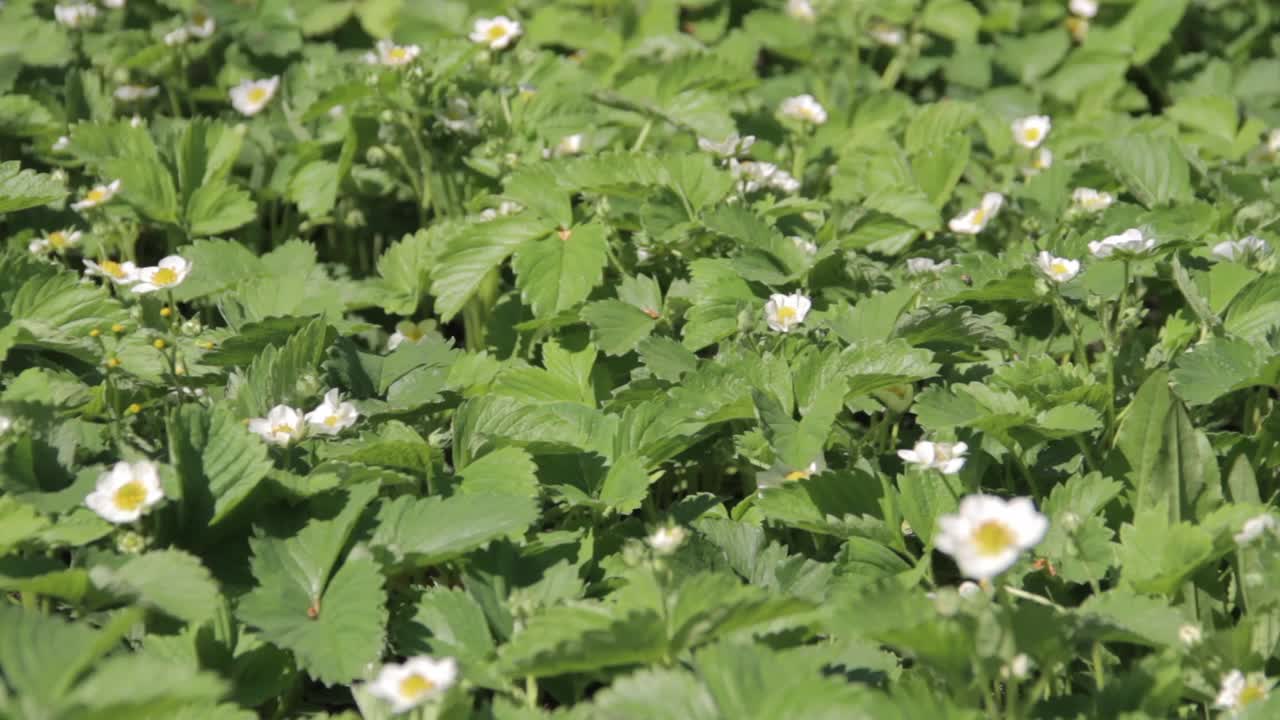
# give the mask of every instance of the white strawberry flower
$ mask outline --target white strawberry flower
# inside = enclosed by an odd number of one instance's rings
[[[121,180],[115,180],[110,183],[105,185],[100,184],[92,187],[82,200],[71,204],[72,209],[80,211],[100,206],[111,200],[121,187]]]
[[[96,17],[98,12],[97,7],[89,3],[73,3],[65,5],[55,5],[54,15],[57,22],[69,28],[76,29],[88,24]]]
[[[739,180],[738,187],[741,192],[748,193],[767,188],[777,189],[785,193],[794,193],[800,189],[800,183],[788,173],[771,163],[760,161],[741,161],[731,158],[729,162],[730,175]]]
[[[554,155],[558,157],[576,155],[582,152],[584,141],[584,135],[580,133],[576,133],[564,137],[559,141],[554,150]]]
[[[952,262],[948,260],[937,262],[930,258],[924,257],[914,257],[906,260],[906,268],[908,273],[914,275],[937,273],[951,266]]]
[[[700,150],[726,158],[738,157],[745,154],[756,141],[756,137],[752,135],[743,136],[733,133],[719,143],[700,136],[697,143]]]
[[[684,541],[687,535],[683,527],[676,526],[665,526],[657,529],[646,538],[647,543],[658,555],[668,555],[674,552]]]
[[[949,223],[949,228],[954,232],[964,234],[977,234],[983,230],[992,219],[996,216],[1003,204],[1005,198],[1001,193],[990,192],[983,195],[979,207],[973,208],[952,219]]]
[[[164,498],[164,494],[155,465],[149,461],[127,462],[122,461],[115,464],[111,470],[102,474],[97,481],[95,489],[85,499],[85,504],[105,520],[117,524],[135,521]]]
[[[101,0],[103,6],[112,9],[120,9],[124,8],[126,4],[126,0]]]
[[[470,103],[464,98],[460,97],[449,98],[445,111],[440,116],[441,123],[451,131],[467,134],[475,134],[479,127],[479,119],[471,111]]]
[[[522,34],[521,24],[504,16],[498,16],[490,19],[480,18],[475,21],[469,39],[478,44],[486,45],[492,50],[502,50]]]
[[[1268,152],[1272,154],[1280,154],[1280,128],[1274,128],[1268,134],[1266,144]]]
[[[1028,177],[1032,177],[1049,168],[1052,166],[1054,157],[1052,152],[1049,148],[1040,147],[1033,156],[1031,165],[1022,169],[1023,174]]]
[[[779,112],[783,117],[801,122],[817,125],[823,125],[827,120],[827,113],[821,104],[810,94],[803,94],[798,96],[787,98],[780,105]]]
[[[202,39],[212,36],[216,29],[216,21],[202,9],[196,9],[191,15],[186,28],[191,35]]]
[[[64,135],[58,137],[51,147],[52,151],[57,152],[64,152],[68,150],[70,146],[70,138]]]
[[[324,396],[322,403],[304,416],[311,431],[322,434],[331,435],[336,435],[353,425],[360,415],[353,404],[342,400],[338,389],[330,389]]]
[[[811,307],[811,300],[801,293],[797,292],[789,295],[779,294],[772,294],[765,306],[765,316],[768,327],[777,332],[788,333],[796,326],[802,324]]]
[[[122,102],[135,102],[156,97],[159,92],[159,86],[145,86],[128,84],[117,87],[113,94],[116,99]]]
[[[377,42],[375,48],[377,62],[384,66],[395,67],[406,65],[411,62],[419,56],[421,49],[417,44],[403,45],[398,45],[391,41],[384,39]]]
[[[938,520],[938,532],[934,540],[937,549],[951,556],[965,576],[980,581],[989,580],[1010,568],[1022,553],[1038,544],[1046,534],[1049,524],[1047,518],[1037,511],[1030,498],[1016,498],[1008,501],[994,496],[979,494],[965,497],[961,501],[957,513],[943,515]]]
[[[181,256],[171,255],[161,259],[157,266],[145,267],[137,269],[138,282],[131,288],[133,292],[141,294],[162,290],[171,289],[181,284],[191,272],[192,263]]]
[[[1037,257],[1037,264],[1040,270],[1050,279],[1058,283],[1068,282],[1079,274],[1080,268],[1080,261],[1057,257],[1046,251],[1041,251]]]
[[[1069,5],[1070,12],[1078,17],[1091,19],[1096,16],[1098,9],[1098,4],[1097,0],[1070,0]]]
[[[29,244],[29,250],[34,253],[41,254],[50,252],[63,253],[67,250],[78,245],[82,236],[82,231],[68,229],[51,232]]]
[[[966,461],[967,444],[963,442],[956,443],[920,441],[915,444],[912,449],[898,451],[898,456],[906,462],[928,469],[935,469],[945,475],[957,474],[963,467]]]
[[[1264,257],[1271,254],[1272,250],[1269,244],[1264,240],[1255,236],[1248,236],[1236,241],[1224,241],[1217,244],[1212,248],[1212,254],[1226,260],[1233,261]]]
[[[1100,241],[1092,241],[1088,245],[1091,254],[1099,258],[1108,258],[1114,254],[1127,255],[1136,255],[1146,253],[1156,246],[1156,239],[1144,235],[1143,231],[1137,228],[1130,228],[1122,233],[1107,237]]]
[[[800,250],[807,255],[812,256],[816,255],[819,249],[816,243],[807,240],[798,236],[790,236],[788,239]]]
[[[144,126],[145,122],[140,115],[134,114],[130,119],[129,123],[131,128],[140,128]]]
[[[138,271],[134,263],[128,260],[122,263],[107,259],[97,262],[85,258],[83,262],[86,267],[86,275],[106,278],[115,284],[127,286],[135,283],[138,279]]]
[[[432,328],[432,324],[428,321],[417,323],[406,320],[397,323],[395,331],[390,337],[387,344],[388,351],[393,351],[406,341],[415,344],[422,342]]]
[[[1280,533],[1280,526],[1275,517],[1269,514],[1261,514],[1247,520],[1243,525],[1241,531],[1233,536],[1236,543],[1243,546],[1252,543],[1265,534],[1269,533],[1273,535]]]
[[[792,18],[798,20],[811,23],[816,20],[816,12],[813,6],[809,0],[788,0],[785,9],[786,14]]]
[[[405,712],[443,694],[456,683],[458,675],[457,662],[452,658],[437,659],[430,656],[414,656],[402,664],[390,663],[383,665],[376,678],[368,687],[372,694],[390,703],[392,712],[397,714]]]
[[[279,87],[279,76],[272,77],[260,80],[246,80],[231,89],[229,93],[233,107],[242,114],[246,116],[252,116],[264,109],[273,97]]]
[[[1041,115],[1033,115],[1014,120],[1011,125],[1015,141],[1024,147],[1031,148],[1036,148],[1045,140],[1051,129],[1051,120],[1049,116]]]
[[[1200,626],[1188,623],[1180,626],[1178,630],[1179,641],[1186,647],[1193,647],[1202,642],[1203,637],[1203,633]]]
[[[1072,196],[1073,203],[1077,208],[1089,212],[1100,212],[1110,207],[1115,201],[1114,196],[1109,193],[1085,187],[1081,187],[1074,190]]]
[[[784,484],[808,479],[825,471],[827,467],[824,456],[820,455],[809,463],[800,467],[791,467],[778,461],[772,467],[765,471],[757,473],[756,479],[757,487],[759,491],[782,486]]]
[[[1250,706],[1263,701],[1268,697],[1274,682],[1261,673],[1251,673],[1246,676],[1241,670],[1233,669],[1222,678],[1219,692],[1214,703],[1214,708],[1227,711],[1233,717]]]
[[[965,580],[960,583],[957,587],[957,593],[962,597],[973,597],[979,595],[982,591],[981,586],[973,581]]]
[[[185,27],[179,27],[163,35],[162,39],[165,45],[172,47],[186,44],[190,38],[190,31]]]
[[[871,24],[868,29],[868,34],[879,44],[889,47],[899,47],[906,39],[905,31],[900,27],[882,21]]]
[[[248,429],[262,437],[265,442],[285,446],[302,439],[307,428],[304,416],[300,411],[286,405],[281,404],[273,407],[269,410],[265,418],[256,418],[249,420]]]

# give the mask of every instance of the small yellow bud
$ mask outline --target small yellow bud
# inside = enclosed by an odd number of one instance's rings
[[[159,339],[154,340],[152,344],[157,350],[163,350],[166,346],[165,340],[157,338]]]
[[[106,366],[109,368],[116,368],[121,365],[121,361],[116,357],[112,357],[106,360]]]
[[[186,372],[185,366],[180,365],[175,366],[175,375],[180,376],[185,376]]]
[[[167,306],[161,308],[160,313],[161,317],[167,318],[172,315],[172,309]]]
[[[116,323],[111,326],[112,332],[118,334],[124,333],[126,329],[126,326],[120,323]]]
[[[100,329],[94,327],[89,334],[92,337],[100,337],[101,333]]]
[[[126,409],[127,414],[137,414],[142,411],[142,406],[138,403],[131,403]]]
[[[210,341],[204,340],[206,341],[198,341],[197,344],[198,347],[205,350],[212,350],[214,347],[214,343]]]

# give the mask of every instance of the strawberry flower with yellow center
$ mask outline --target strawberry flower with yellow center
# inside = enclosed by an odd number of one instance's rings
[[[330,389],[325,395],[322,403],[304,416],[311,432],[328,435],[336,435],[353,425],[360,415],[353,404],[342,400],[339,389]]]
[[[811,300],[801,293],[797,292],[790,295],[776,294],[771,295],[765,306],[765,312],[766,322],[769,328],[777,332],[788,333],[796,326],[803,323],[811,307]]]
[[[137,281],[138,277],[138,271],[134,263],[129,261],[119,262],[105,258],[99,262],[85,259],[86,275],[108,278],[114,284],[127,286]]]
[[[490,19],[481,18],[475,21],[469,39],[475,43],[485,45],[492,50],[501,50],[507,47],[522,34],[522,29],[519,23],[504,16],[498,16]]]
[[[1213,705],[1217,709],[1224,710],[1233,717],[1255,704],[1267,700],[1274,682],[1261,673],[1251,673],[1247,675],[1237,669],[1233,669],[1222,678],[1219,692]]]
[[[179,256],[172,255],[164,258],[155,267],[145,267],[138,270],[138,281],[131,289],[136,293],[143,294],[161,290],[171,289],[181,284],[190,274],[192,267],[191,262]]]
[[[825,471],[827,467],[824,456],[820,455],[804,466],[792,467],[781,461],[776,462],[770,469],[758,473],[756,477],[757,488],[761,492],[768,489],[782,486],[784,484],[806,480]]]
[[[1036,264],[1044,275],[1055,282],[1061,283],[1070,281],[1080,272],[1080,261],[1057,257],[1046,251],[1038,253]]]
[[[71,205],[72,209],[78,211],[82,211],[100,206],[110,201],[121,188],[121,181],[117,179],[106,185],[99,184],[92,187],[86,194],[83,199]]]
[[[272,407],[265,418],[255,418],[250,420],[248,424],[249,430],[259,435],[266,442],[282,446],[287,446],[303,438],[306,430],[306,425],[303,414],[294,408],[282,404]]]
[[[962,234],[979,234],[998,213],[1004,202],[1004,195],[994,192],[990,192],[983,195],[979,206],[968,210],[949,221],[949,228],[954,232]]]
[[[788,98],[783,101],[779,109],[779,114],[785,118],[814,125],[823,125],[828,119],[827,113],[822,105],[810,94],[804,94]]]
[[[458,670],[456,661],[452,658],[437,659],[430,656],[418,656],[407,659],[403,664],[387,663],[381,669],[375,680],[368,687],[372,694],[390,703],[392,712],[397,714],[405,712],[443,694],[457,682]]]
[[[35,254],[46,254],[51,252],[62,254],[68,250],[79,245],[82,235],[81,231],[68,229],[51,232],[41,238],[32,241],[29,245],[29,250]]]
[[[1043,539],[1049,527],[1048,519],[1038,512],[1029,498],[1016,498],[1008,501],[994,496],[980,494],[963,497],[956,513],[943,515],[938,520],[938,532],[935,538],[935,547],[954,559],[963,575],[979,581],[989,580],[1009,569],[1024,551],[1031,549]]]
[[[400,67],[410,63],[419,56],[421,49],[418,45],[413,44],[407,45],[398,45],[391,41],[386,39],[376,42],[375,53],[371,54],[371,60],[375,63],[390,67]]]
[[[1014,120],[1011,125],[1015,141],[1020,145],[1027,148],[1036,148],[1044,141],[1050,132],[1052,123],[1049,116],[1041,115],[1035,115],[1021,118]]]
[[[246,80],[231,89],[229,93],[233,107],[242,114],[246,116],[254,116],[267,106],[279,88],[279,77],[275,76],[261,80]]]
[[[112,469],[99,477],[94,490],[85,499],[85,504],[105,520],[118,524],[134,521],[165,497],[155,465],[149,461],[127,462],[122,461],[115,464]]]

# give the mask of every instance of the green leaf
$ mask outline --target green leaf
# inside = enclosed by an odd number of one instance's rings
[[[1174,594],[1193,573],[1212,558],[1214,553],[1213,539],[1207,532],[1188,523],[1169,523],[1162,509],[1138,511],[1133,524],[1121,528],[1120,560],[1122,580],[1136,591],[1145,593]]]
[[[63,198],[68,194],[65,185],[50,175],[37,173],[31,170],[21,170],[18,161],[0,162],[0,214],[9,213],[54,202]]]
[[[106,181],[121,180],[120,195],[152,221],[177,225],[179,221],[179,201],[173,177],[162,160],[154,142],[146,129],[131,127],[128,122],[121,121],[109,124],[79,125],[72,130],[72,150],[97,170]]]
[[[215,527],[244,501],[272,467],[265,444],[247,430],[244,424],[221,405],[210,411],[194,404],[183,406],[170,417],[168,428],[170,461],[176,470],[182,490],[181,510],[185,527],[193,537],[200,538],[207,528]]]
[[[648,720],[716,720],[722,717],[709,693],[695,677],[686,671],[667,669],[645,669],[614,680],[612,684],[592,697],[595,715],[602,720],[625,720],[642,717]]]
[[[246,623],[259,627],[262,639],[293,652],[300,666],[316,679],[328,685],[343,684],[364,676],[370,664],[378,662],[382,654],[387,617],[384,579],[377,563],[368,557],[352,557],[345,561],[319,597],[309,596],[304,587],[295,583],[280,584],[269,593],[260,587],[242,600],[239,613]]]
[[[1149,208],[1181,202],[1190,202],[1193,198],[1189,166],[1175,141],[1167,137],[1152,135],[1134,135],[1110,141],[1100,146],[1101,157],[1116,175],[1139,200]]]
[[[686,204],[695,213],[705,207],[719,202],[725,197],[733,186],[734,181],[730,174],[715,167],[707,154],[666,155],[663,159],[663,165],[670,178],[670,185],[680,196]],[[696,219],[696,215],[690,215],[689,220]]]
[[[519,448],[505,447],[480,457],[456,472],[462,481],[458,487],[458,492],[464,494],[489,495],[506,495],[528,498],[537,498],[540,488],[536,473],[536,466],[528,453]]]
[[[593,338],[605,353],[612,355],[623,355],[636,349],[639,344],[649,336],[658,321],[633,305],[617,300],[602,300],[586,305],[579,314],[593,328]]]
[[[280,347],[268,346],[254,360],[242,377],[233,376],[228,388],[228,397],[232,399],[242,416],[251,418],[264,416],[269,408],[280,403],[293,404],[298,395],[298,383],[307,373],[314,372],[324,358],[326,349],[332,341],[334,333],[323,318],[316,318],[292,336]]]
[[[108,658],[96,667],[92,675],[68,696],[69,703],[83,707],[76,717],[96,719],[152,716],[174,713],[182,706],[192,703],[213,704],[227,691],[226,683],[216,674],[200,670],[197,666],[170,662],[165,659],[141,655],[127,654]]]
[[[319,218],[328,216],[332,211],[336,202],[339,180],[339,166],[335,161],[315,160],[300,168],[289,185],[289,198],[298,204],[300,210],[309,218]]]
[[[593,288],[601,282],[603,267],[607,260],[607,239],[605,226],[593,223],[575,227],[569,230],[566,237],[564,230],[540,239],[527,241],[517,249],[513,263],[522,296],[537,317],[546,317],[574,307],[585,299]]]
[[[447,498],[435,497],[418,498],[402,497],[383,505],[378,512],[378,523],[369,544],[384,551],[399,564],[415,567],[429,567],[464,554],[500,537],[522,532],[539,517],[536,505],[528,497],[468,493]]]
[[[1270,351],[1237,338],[1210,338],[1177,359],[1176,368],[1171,375],[1177,394],[1190,405],[1208,404],[1233,391],[1255,385],[1273,385],[1280,381],[1280,364]]]
[[[1169,385],[1169,373],[1157,370],[1140,387],[1117,432],[1116,444],[1129,464],[1133,506],[1137,512],[1161,508],[1171,523],[1203,516],[1206,504],[1220,497],[1217,464],[1207,438],[1193,426],[1184,405],[1172,394]]]
[[[187,204],[185,215],[185,224],[190,235],[194,237],[220,234],[236,229],[254,220],[257,216],[257,207],[247,191],[227,184],[220,180],[202,185],[194,191]]]
[[[975,7],[964,0],[931,0],[924,8],[921,23],[926,30],[959,42],[974,43],[983,17]]]
[[[669,382],[677,382],[682,375],[696,371],[698,366],[698,357],[676,341],[663,337],[649,337],[639,343],[636,349],[645,365],[656,377]]]
[[[481,224],[460,233],[447,242],[434,271],[431,290],[436,297],[436,313],[445,321],[452,319],[472,296],[489,273],[497,268],[523,243],[540,237],[555,229],[552,224],[529,213],[516,215]]]
[[[637,457],[628,455],[614,461],[609,468],[599,492],[599,500],[620,515],[626,515],[638,509],[648,494],[648,488],[652,481],[647,472],[644,462]]]
[[[90,577],[95,585],[114,594],[130,598],[138,603],[191,623],[198,623],[213,616],[222,604],[219,589],[209,572],[195,556],[178,550],[162,550],[145,553],[116,568],[103,564],[90,569]]]

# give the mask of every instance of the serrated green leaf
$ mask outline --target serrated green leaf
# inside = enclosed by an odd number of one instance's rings
[[[219,589],[209,572],[195,556],[179,550],[162,550],[145,553],[116,568],[106,565],[101,565],[90,569],[90,578],[97,587],[191,623],[198,623],[213,616],[221,604]]]
[[[633,305],[617,300],[602,300],[586,305],[579,314],[593,328],[593,337],[604,352],[610,355],[622,355],[635,350],[638,344],[649,336],[658,321]]]
[[[522,296],[538,317],[548,316],[572,308],[585,299],[593,288],[601,282],[603,267],[607,260],[607,240],[605,227],[597,224],[586,224],[569,229],[567,237],[562,231],[543,238],[526,242],[517,249],[513,263]]]
[[[446,243],[433,274],[431,290],[436,297],[436,312],[445,321],[452,319],[476,291],[484,277],[499,266],[523,243],[533,240],[551,232],[554,228],[549,222],[526,213],[489,222],[461,232]]]
[[[195,538],[199,538],[206,527],[215,527],[243,502],[273,466],[261,439],[250,434],[242,422],[221,406],[209,411],[197,405],[186,405],[171,416],[168,427],[170,460],[176,470],[182,489],[182,512],[185,525]]]
[[[385,551],[397,562],[413,567],[428,567],[456,557],[500,537],[522,532],[539,517],[536,506],[529,498],[509,495],[462,494],[447,498],[434,497],[420,498],[403,497],[382,506],[378,514],[378,524],[370,543],[374,547]]]
[[[63,198],[68,194],[66,187],[50,175],[37,173],[31,170],[20,170],[20,164],[16,161],[0,163],[0,214],[9,213],[54,202]]]

